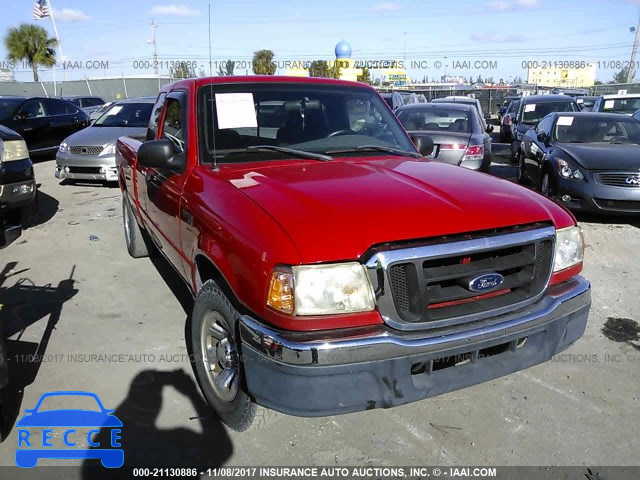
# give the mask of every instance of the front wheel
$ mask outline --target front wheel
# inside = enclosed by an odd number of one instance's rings
[[[239,314],[213,280],[208,280],[203,285],[196,298],[193,310],[191,324],[191,345],[198,382],[205,398],[210,406],[224,423],[232,429],[240,432],[265,425],[268,421],[276,416],[276,412],[257,406],[243,389],[244,384],[243,371],[239,353],[235,327]]]
[[[544,195],[548,197],[552,196],[551,195],[551,185],[550,176],[548,172],[544,172],[541,182],[540,188],[540,192]]]

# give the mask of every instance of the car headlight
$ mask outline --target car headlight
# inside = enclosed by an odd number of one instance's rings
[[[288,268],[277,268],[272,274],[270,282],[267,303],[271,307],[284,313],[292,315],[321,315],[338,314],[371,311],[375,309],[375,296],[364,265],[354,262],[339,264],[303,266],[295,266]]]
[[[69,146],[66,142],[62,142],[59,146],[58,152],[61,153],[67,153],[69,150]]]
[[[105,147],[101,153],[101,155],[114,155],[115,153],[115,145],[116,144]]]
[[[567,227],[569,228],[560,229],[556,231],[556,239],[554,263],[553,273],[569,268],[582,262],[584,257],[584,241],[580,226]]]
[[[558,168],[559,173],[562,178],[569,179],[579,180],[580,181],[585,180],[585,178],[581,171],[576,167],[571,166],[567,161],[563,160],[557,160]]]
[[[8,140],[10,141],[5,141],[0,144],[0,162],[7,162],[27,159],[29,158],[29,154],[27,146],[24,140]]]

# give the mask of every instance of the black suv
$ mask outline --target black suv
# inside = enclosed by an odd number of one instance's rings
[[[0,249],[18,236],[24,223],[30,223],[35,205],[36,189],[33,166],[25,142],[19,134],[5,127],[0,126]]]
[[[89,125],[89,116],[70,101],[58,98],[38,97],[29,98],[19,97],[0,97],[0,124],[11,129],[20,134],[26,143],[31,155],[42,153],[54,153],[62,141],[73,133]]]
[[[520,100],[517,112],[511,119],[514,126],[513,131],[513,139],[511,145],[511,153],[512,161],[517,164],[521,153],[521,143],[528,130],[534,127],[543,118],[547,115],[554,112],[579,112],[580,108],[573,97],[566,95],[551,95],[537,95],[523,96]]]

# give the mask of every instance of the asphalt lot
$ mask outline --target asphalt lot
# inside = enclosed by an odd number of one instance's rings
[[[24,232],[17,241],[0,251],[0,314],[9,337],[14,385],[24,391],[10,394],[15,416],[32,407],[43,393],[54,390],[80,390],[98,393],[106,408],[113,408],[123,423],[123,444],[126,464],[155,465],[465,465],[637,465],[640,442],[637,426],[640,421],[640,351],[638,301],[640,294],[640,270],[634,268],[640,247],[640,219],[581,218],[587,245],[584,275],[593,283],[593,306],[584,338],[553,361],[494,381],[391,410],[373,410],[349,415],[312,419],[280,416],[270,427],[244,434],[226,430],[208,409],[198,391],[186,351],[184,329],[191,298],[169,265],[161,259],[133,259],[128,256],[123,239],[119,189],[95,185],[62,185],[53,176],[53,160],[36,164],[37,181],[41,183],[38,225]],[[0,465],[13,466],[18,434],[15,427],[0,447]],[[38,465],[77,465],[64,478],[82,478],[82,461],[41,461]],[[508,178],[515,172],[508,165],[495,165],[492,171]]]

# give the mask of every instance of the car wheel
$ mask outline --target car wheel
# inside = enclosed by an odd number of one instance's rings
[[[125,196],[123,194],[122,205],[123,225],[126,244],[128,252],[132,258],[140,258],[149,256],[149,249],[139,225],[135,217],[131,206]]]
[[[205,398],[210,406],[224,423],[232,429],[240,432],[264,426],[278,416],[277,412],[260,407],[252,401],[248,394],[243,390],[244,384],[243,372],[236,335],[236,324],[239,314],[213,280],[208,280],[202,286],[195,300],[191,322],[191,345],[198,382]]]
[[[540,192],[544,195],[548,197],[551,197],[551,181],[550,176],[548,172],[545,172],[541,180],[540,188]]]
[[[512,146],[511,151],[511,159],[512,163],[518,165],[519,161],[520,161],[519,156],[520,158],[520,150],[518,147],[517,151],[514,146]]]
[[[524,156],[520,153],[519,158],[517,165],[517,182],[520,184],[524,183],[525,175],[524,169],[525,171]]]
[[[21,215],[21,224],[24,229],[26,229],[37,225],[38,219],[38,211],[39,213],[38,204],[38,191],[36,188],[36,194],[32,202],[26,207],[22,208]]]

